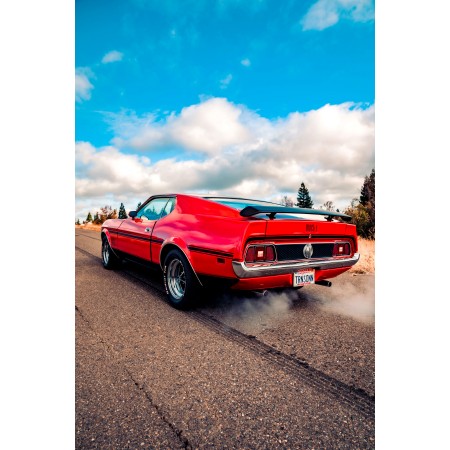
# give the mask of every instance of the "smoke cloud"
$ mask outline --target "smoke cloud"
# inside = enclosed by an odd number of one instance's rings
[[[375,279],[373,275],[349,275],[331,280],[333,284],[331,288],[327,288],[319,286],[305,288],[302,292],[307,298],[311,302],[316,304],[319,308],[326,312],[344,315],[365,323],[373,323],[375,318]]]
[[[216,299],[214,305],[205,305],[203,311],[213,315],[226,324],[246,334],[257,335],[266,329],[275,328],[299,312],[295,308],[300,302],[305,304],[307,308],[317,308],[326,313],[346,316],[358,321],[369,324],[373,323],[375,318],[375,279],[373,275],[359,275],[347,274],[332,280],[332,287],[316,286],[312,285],[299,290],[267,291],[266,295],[251,293],[226,293]]]
[[[273,327],[290,316],[293,303],[298,297],[297,292],[293,292],[287,291],[279,293],[268,291],[266,295],[249,293],[235,294],[223,294],[216,302],[214,306],[214,316],[219,313],[221,321],[234,328],[246,334],[252,335],[256,335],[265,329]]]

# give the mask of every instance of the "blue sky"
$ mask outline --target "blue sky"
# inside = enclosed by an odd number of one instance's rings
[[[370,1],[342,0],[294,1],[246,0],[196,1],[96,1],[76,0],[76,27],[76,216],[82,218],[107,203],[117,208],[122,201],[128,210],[150,195],[164,191],[207,192],[278,200],[285,194],[293,198],[303,180],[312,194],[315,208],[330,200],[343,209],[357,196],[365,175],[374,167],[374,4]]]

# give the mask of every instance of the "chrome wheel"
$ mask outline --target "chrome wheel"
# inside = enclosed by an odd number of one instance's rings
[[[176,300],[180,300],[184,297],[186,289],[186,276],[183,265],[181,261],[177,259],[172,259],[169,264],[167,268],[167,287],[170,293]]]
[[[106,237],[107,236],[103,236],[102,239],[101,255],[103,267],[107,269],[112,269],[116,267],[119,261],[117,257],[112,250]]]
[[[106,267],[108,265],[110,257],[109,246],[109,245],[106,239],[103,241],[102,248],[102,253],[103,263]]]
[[[165,257],[163,266],[164,284],[169,303],[174,307],[181,310],[185,310],[189,309],[195,305],[199,292],[200,286],[195,274],[186,257],[180,249],[171,249]]]

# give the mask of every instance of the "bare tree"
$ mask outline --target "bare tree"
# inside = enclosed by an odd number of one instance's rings
[[[100,219],[101,223],[105,222],[108,219],[113,219],[118,217],[116,208],[113,210],[111,206],[106,205],[103,207],[99,209],[101,210]]]
[[[332,201],[326,201],[320,208],[320,209],[328,211],[335,211],[335,207]]]
[[[286,195],[284,195],[280,202],[283,206],[289,207],[293,207],[294,206],[294,202],[291,198]]]

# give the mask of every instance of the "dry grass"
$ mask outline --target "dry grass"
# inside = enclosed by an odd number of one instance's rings
[[[375,273],[375,241],[361,238],[358,238],[358,242],[359,252],[361,256],[359,262],[349,270],[349,272],[358,273]]]
[[[95,225],[91,223],[87,223],[89,224],[77,225],[75,225],[75,228],[88,230],[101,231],[101,225]]]
[[[349,272],[362,274],[367,273],[375,273],[375,241],[359,238],[358,240],[359,252],[361,256],[359,262],[349,270]],[[78,225],[74,226],[77,228],[89,230],[100,231],[101,229],[101,225],[96,225],[89,223],[90,224]]]

